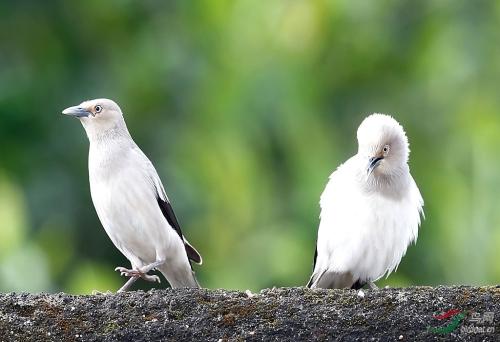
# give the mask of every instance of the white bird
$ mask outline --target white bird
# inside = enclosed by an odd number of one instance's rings
[[[97,214],[106,232],[114,244],[131,263],[131,269],[118,266],[115,270],[130,278],[118,292],[126,291],[139,277],[149,281],[160,281],[159,276],[146,274],[151,270],[158,269],[165,277],[172,287],[199,287],[190,262],[202,263],[202,257],[188,242],[183,235],[176,217],[157,172],[150,161],[135,143],[129,133],[120,108],[115,102],[107,99],[94,99],[66,109],[61,113],[79,118],[87,134],[90,143],[88,164],[91,195]]]
[[[336,169],[331,175],[320,200],[321,211],[313,273],[308,284],[312,288],[360,288],[367,284],[372,288],[377,288],[373,282],[395,270],[406,252],[408,245],[417,239],[420,217],[423,213],[423,200],[419,190],[410,173],[408,164],[409,150],[408,140],[402,127],[393,117],[383,114],[373,114],[364,119],[357,131],[358,153]]]

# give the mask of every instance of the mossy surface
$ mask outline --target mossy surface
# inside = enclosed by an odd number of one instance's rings
[[[87,296],[75,296],[64,294],[0,294],[0,340],[33,341],[180,341],[197,340],[201,341],[306,340],[361,340],[380,341],[401,340],[405,341],[426,340],[469,340],[500,341],[500,286],[484,287],[458,287],[416,287],[401,289],[364,290],[364,296],[353,290],[312,290],[304,288],[289,288],[267,289],[253,295],[237,291],[194,289],[170,289]],[[461,331],[460,327],[445,335],[432,332],[429,328],[446,325],[447,321],[436,320],[433,316],[455,308],[467,315],[461,324],[470,324],[471,313],[494,313],[494,321],[489,326],[494,328],[495,332],[470,334]]]

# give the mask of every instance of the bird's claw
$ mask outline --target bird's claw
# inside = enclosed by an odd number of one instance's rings
[[[121,276],[141,278],[147,281],[152,282],[156,282],[160,283],[160,279],[158,276],[154,275],[149,275],[139,270],[128,269],[124,267],[117,267],[116,266],[115,271],[119,271]]]
[[[111,295],[112,293],[112,292],[108,290],[104,292],[96,290],[94,290],[90,293],[93,295]]]
[[[116,266],[115,271],[121,272],[120,273],[121,276],[134,277],[140,277],[139,271],[131,269],[128,269],[124,267],[117,267]]]
[[[159,277],[157,275],[153,275],[143,274],[142,277],[145,280],[151,282],[156,282],[160,283],[161,282]]]

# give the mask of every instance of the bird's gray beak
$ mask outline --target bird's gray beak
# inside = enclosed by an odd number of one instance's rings
[[[92,113],[89,111],[79,106],[74,106],[67,108],[62,111],[62,114],[78,117],[78,118],[83,117],[87,117],[91,115]]]
[[[367,175],[370,175],[373,171],[380,163],[384,158],[385,157],[372,157],[370,158],[369,159],[367,169]]]

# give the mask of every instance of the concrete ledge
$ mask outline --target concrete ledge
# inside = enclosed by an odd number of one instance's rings
[[[467,340],[500,341],[500,286],[484,287],[415,287],[399,289],[364,290],[364,295],[353,290],[311,290],[304,288],[289,288],[267,289],[253,295],[238,291],[186,289],[141,291],[118,294],[75,296],[64,294],[19,294],[13,293],[0,295],[0,341],[138,341],[161,340],[183,341],[286,340],[294,341],[303,340],[400,340],[405,341],[426,340]],[[446,312],[450,315],[440,319],[433,317]]]

